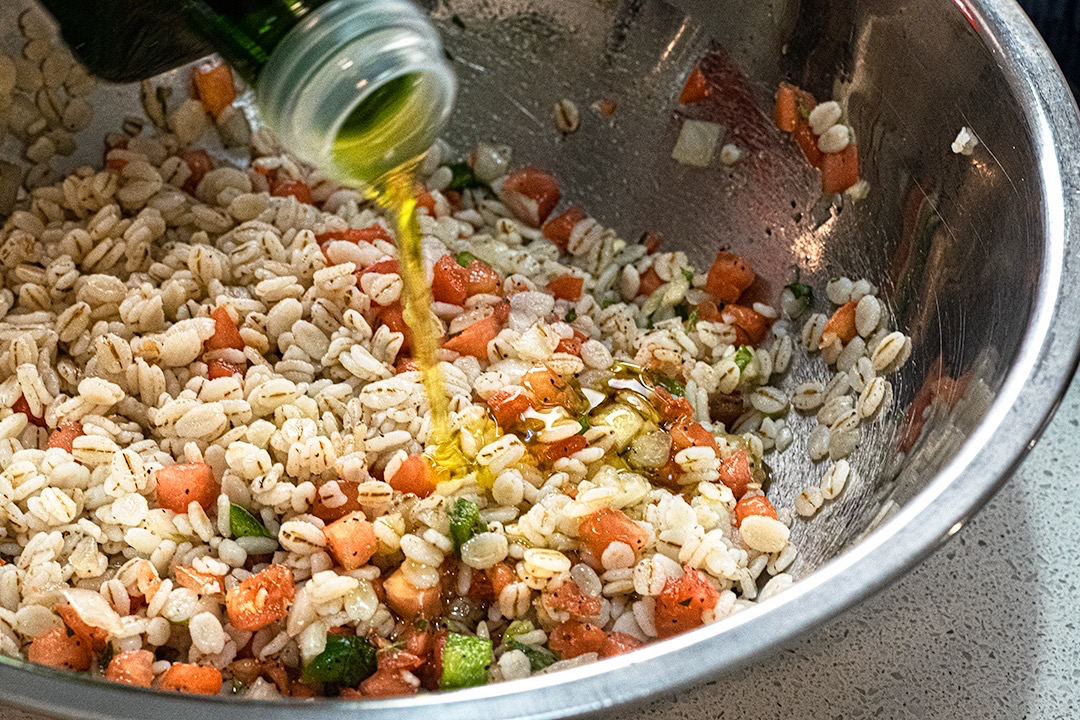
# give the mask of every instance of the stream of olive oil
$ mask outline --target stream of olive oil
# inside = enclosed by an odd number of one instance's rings
[[[430,411],[429,457],[440,474],[458,478],[470,471],[472,465],[461,451],[454,429],[450,425],[448,395],[437,358],[439,343],[438,322],[432,311],[432,293],[424,270],[421,237],[414,186],[421,157],[399,157],[400,139],[417,130],[416,123],[424,118],[425,86],[421,75],[406,75],[389,82],[375,91],[353,111],[335,139],[333,157],[336,166],[384,209],[396,226],[403,284],[404,318],[412,333],[412,354],[420,368]]]

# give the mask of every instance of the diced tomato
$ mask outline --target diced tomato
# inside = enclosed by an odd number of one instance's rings
[[[484,571],[490,581],[494,595],[497,598],[507,586],[516,581],[516,575],[513,569],[504,563],[500,563]]]
[[[643,642],[634,636],[621,632],[616,631],[612,632],[608,632],[606,638],[599,651],[599,655],[602,659],[632,651],[643,646]]]
[[[722,322],[722,315],[716,303],[712,301],[705,301],[694,306],[698,314],[697,316],[699,321],[716,322]]]
[[[186,513],[189,504],[193,501],[197,502],[207,511],[216,504],[219,490],[219,486],[209,465],[205,463],[189,463],[187,464],[176,464],[158,469],[156,473],[158,504],[162,507],[178,513]]]
[[[271,194],[278,197],[286,197],[291,196],[296,198],[299,202],[307,204],[312,204],[313,200],[311,188],[307,184],[297,180],[279,182],[274,185]]]
[[[57,428],[49,436],[47,443],[47,448],[61,448],[70,453],[73,451],[73,443],[75,438],[82,436],[84,432],[82,424],[77,421],[62,421]]]
[[[66,670],[85,671],[89,669],[93,660],[93,652],[87,642],[74,633],[70,634],[64,626],[57,626],[33,638],[27,650],[27,658],[32,662]]]
[[[837,153],[827,153],[822,155],[820,165],[822,176],[822,192],[827,194],[843,192],[854,185],[859,179],[859,160],[857,146],[850,143],[844,150]]]
[[[581,357],[582,340],[576,337],[572,337],[570,338],[562,338],[559,342],[556,348],[556,352],[565,353]]]
[[[756,275],[749,262],[739,256],[729,252],[721,251],[717,255],[710,269],[705,286],[706,291],[724,303],[736,303],[742,294],[755,281]]]
[[[96,652],[102,650],[108,642],[109,636],[108,632],[104,629],[87,624],[70,604],[57,604],[54,609],[60,616],[66,626],[77,636],[85,642],[90,649]]]
[[[497,315],[491,315],[466,327],[461,333],[442,344],[445,349],[451,350],[463,355],[469,355],[485,361],[488,357],[488,345],[498,335],[502,324]]]
[[[845,344],[849,342],[856,336],[857,332],[855,320],[856,314],[857,301],[851,301],[839,307],[825,324],[822,330],[822,336],[831,335],[835,337]]]
[[[709,89],[706,78],[700,67],[695,67],[691,72],[686,81],[680,93],[679,100],[680,104],[694,104],[700,102],[709,96]]]
[[[590,623],[569,620],[554,627],[549,634],[549,648],[559,654],[562,659],[568,659],[592,652],[599,652],[607,638],[606,633],[599,627]]]
[[[558,276],[548,283],[548,289],[555,298],[575,302],[581,298],[583,287],[583,278],[566,273]]]
[[[810,126],[805,122],[800,122],[792,133],[792,137],[797,146],[799,147],[809,164],[814,167],[820,167],[822,159],[822,154],[818,146],[818,138],[813,132]]]
[[[415,194],[417,211],[423,210],[427,212],[430,216],[434,217],[436,213],[436,206],[434,198],[431,193],[425,190],[421,190]]]
[[[798,123],[799,117],[796,106],[796,88],[789,83],[781,82],[776,93],[776,102],[774,112],[774,121],[777,128],[784,132],[791,133]]]
[[[212,380],[224,377],[231,377],[237,375],[243,377],[245,370],[242,365],[218,359],[207,360],[208,378]]]
[[[385,698],[416,694],[419,689],[403,677],[402,670],[378,670],[372,675],[360,683],[359,691],[362,698]],[[345,697],[344,690],[341,696]]]
[[[364,228],[351,228],[330,230],[316,235],[316,241],[321,245],[334,240],[339,240],[359,244],[365,242],[370,244],[377,240],[383,240],[387,242],[394,242],[383,226],[375,224]]]
[[[249,577],[226,593],[226,608],[229,620],[238,629],[255,631],[267,626],[287,616],[289,606],[295,596],[295,589],[291,570],[285,565],[271,565],[255,575]]]
[[[338,480],[337,485],[339,492],[345,496],[346,500],[342,505],[331,507],[327,506],[321,495],[317,493],[311,512],[317,517],[325,522],[331,522],[347,515],[360,509],[358,498],[358,482]]]
[[[215,322],[215,330],[213,335],[205,341],[205,349],[210,350],[215,350],[227,348],[241,350],[245,349],[245,344],[237,326],[225,308],[220,306],[210,313]]]
[[[715,436],[707,430],[700,423],[684,417],[680,422],[673,423],[670,429],[673,447],[676,451],[690,447],[709,447],[718,453],[718,446]]]
[[[462,306],[468,295],[466,270],[450,255],[444,255],[436,263],[433,269],[432,294],[434,301]]]
[[[190,175],[185,181],[182,186],[182,190],[190,194],[194,195],[198,186],[205,174],[214,168],[214,163],[212,159],[206,151],[201,149],[197,150],[187,150],[180,154],[180,158],[187,164],[190,171]]]
[[[514,215],[532,227],[540,227],[547,219],[561,198],[561,192],[558,183],[552,175],[535,168],[527,167],[508,176],[503,185],[501,200]]]
[[[24,395],[20,394],[12,406],[12,410],[16,413],[21,413],[26,416],[30,424],[40,427],[47,427],[44,419],[33,414],[30,408],[29,404]]]
[[[192,590],[201,595],[224,594],[224,580],[222,576],[200,571],[191,566],[177,565],[175,569],[176,585]]]
[[[648,540],[648,533],[620,510],[612,508],[602,508],[584,518],[579,524],[578,533],[581,542],[598,561],[611,542],[619,541],[628,545],[636,554],[643,549]]]
[[[553,588],[549,588],[544,592],[543,601],[546,607],[551,610],[568,612],[572,616],[580,619],[595,618],[601,613],[601,602],[599,597],[589,596],[585,594],[577,583],[571,579],[566,579]]]
[[[644,236],[642,241],[646,249],[647,254],[654,254],[658,252],[663,242],[663,237],[660,233],[654,232],[647,232]]]
[[[495,602],[497,599],[491,580],[487,573],[482,571],[473,571],[470,575],[470,583],[467,595],[475,604],[488,605]]]
[[[719,594],[700,571],[693,568],[687,567],[683,576],[679,578],[669,578],[656,602],[654,619],[658,637],[665,638],[703,625],[703,612],[713,608],[718,603]]]
[[[749,457],[745,450],[739,449],[721,461],[719,481],[729,488],[737,499],[742,497],[747,491],[749,485],[753,482],[753,478],[749,463]]]
[[[768,517],[774,519],[778,519],[777,511],[770,501],[765,496],[756,496],[752,497],[745,497],[739,500],[734,509],[734,524],[739,528],[745,518],[754,515]]]
[[[377,321],[380,322],[393,332],[400,332],[404,337],[404,341],[401,348],[403,352],[409,352],[412,345],[412,336],[411,331],[404,319],[402,307],[399,300],[378,310],[376,317]]]
[[[540,448],[539,453],[543,459],[549,463],[553,463],[557,460],[568,457],[588,446],[583,435],[573,435],[568,438],[544,445]]]
[[[563,378],[549,369],[545,367],[532,369],[525,374],[522,383],[530,392],[538,405],[545,407],[561,406],[576,415],[582,404],[581,400],[567,381]]]
[[[640,275],[639,281],[638,296],[642,296],[647,297],[651,295],[665,283],[654,269],[650,268]]]
[[[430,619],[437,617],[441,611],[441,591],[439,585],[429,588],[417,588],[408,581],[403,572],[400,568],[384,580],[383,588],[386,594],[386,604],[403,618],[409,620],[419,617]]]
[[[220,691],[222,683],[221,671],[214,667],[183,663],[173,663],[171,667],[163,673],[160,679],[160,689],[194,694],[215,695]]]
[[[401,270],[400,265],[400,261],[396,258],[391,258],[387,257],[378,261],[361,270],[357,270],[355,273],[358,285],[361,277],[369,273],[384,274],[400,274]]]
[[[581,207],[573,206],[547,221],[542,228],[542,235],[565,251],[567,247],[574,227],[582,220],[586,219],[587,215]]]
[[[395,363],[395,374],[400,374],[406,372],[418,371],[421,369],[418,361],[413,358],[405,356],[400,356]]]
[[[233,103],[236,98],[236,91],[231,68],[225,63],[219,61],[197,65],[192,72],[192,79],[199,100],[206,111],[216,118],[227,107]]]
[[[478,259],[471,261],[465,271],[467,295],[472,296],[478,294],[499,294],[502,282],[498,273],[488,264]]]
[[[422,498],[430,496],[436,490],[436,477],[434,472],[422,456],[414,455],[406,458],[387,482],[398,492],[415,495]]]
[[[532,408],[532,402],[529,396],[524,390],[517,388],[502,388],[494,392],[487,398],[487,402],[497,423],[502,427],[508,427],[519,421],[523,413]]]
[[[362,512],[357,511],[336,520],[324,528],[323,532],[332,555],[345,570],[352,571],[364,566],[376,551],[378,543],[372,523],[368,522]]]
[[[688,399],[684,397],[677,397],[662,387],[656,386],[653,390],[653,398],[664,418],[670,422],[679,423],[684,422],[693,417],[693,409]]]
[[[722,318],[736,329],[739,344],[758,346],[766,337],[771,323],[770,319],[750,308],[732,303],[726,304],[721,312]],[[745,336],[738,334],[741,329]]]
[[[154,677],[152,666],[155,660],[154,654],[148,650],[130,650],[115,655],[109,663],[105,671],[105,677],[110,681],[138,687],[150,687]]]
[[[294,681],[289,684],[289,696],[295,698],[304,698],[306,699],[320,697],[315,687],[306,683],[299,681]],[[348,690],[354,692],[350,687]]]
[[[433,647],[433,633],[430,629],[422,630],[414,624],[410,624],[401,640],[405,652],[420,658],[424,658],[431,654]],[[483,576],[482,573],[474,573],[477,575]]]

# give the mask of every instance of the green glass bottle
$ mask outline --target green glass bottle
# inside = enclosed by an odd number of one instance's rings
[[[122,65],[121,52],[160,71],[160,62],[148,62],[154,47],[172,61],[199,46],[192,36],[216,49],[253,88],[262,120],[292,153],[346,180],[373,182],[408,160],[420,156],[434,142],[450,114],[457,86],[437,32],[422,11],[409,0],[105,0],[99,5],[62,0],[45,0],[75,52],[91,66],[115,70]],[[134,17],[157,17],[158,21],[124,34],[126,5]],[[94,41],[91,30],[109,22],[108,16],[115,20],[109,47]]]

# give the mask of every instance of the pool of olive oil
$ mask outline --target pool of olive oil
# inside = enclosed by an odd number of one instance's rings
[[[404,317],[412,333],[412,353],[420,368],[430,411],[429,459],[443,479],[462,477],[476,469],[461,450],[456,431],[450,426],[448,395],[437,358],[440,336],[432,308],[432,293],[425,274],[415,193],[416,171],[422,157],[401,157],[398,149],[402,138],[425,129],[416,125],[428,116],[425,112],[430,97],[422,75],[414,74],[400,77],[378,88],[355,109],[339,131],[333,146],[333,160],[338,171],[380,205],[396,226],[403,284]]]

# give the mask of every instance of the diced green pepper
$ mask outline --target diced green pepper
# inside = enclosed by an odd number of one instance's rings
[[[796,300],[802,300],[805,298],[808,303],[812,303],[813,297],[813,292],[811,287],[805,284],[798,282],[794,282],[784,287],[791,291]]]
[[[532,647],[516,641],[512,641],[507,645],[511,649],[518,650],[524,653],[529,660],[532,672],[536,672],[549,666],[555,662],[555,656],[550,652],[540,648]]]
[[[449,190],[460,191],[471,188],[482,187],[484,183],[477,179],[471,167],[465,161],[448,166],[453,174],[450,182],[447,187]]]
[[[590,429],[591,425],[587,414],[582,414],[578,419],[581,429],[578,434],[583,434]]]
[[[456,262],[461,266],[466,268],[474,261],[478,259],[475,255],[467,251],[463,251],[458,253],[455,257]]]
[[[566,314],[563,320],[568,323],[575,321],[577,318],[577,313],[575,308],[571,308]]]
[[[534,629],[533,622],[526,620],[514,620],[507,628],[504,632],[503,639],[503,643],[509,645],[518,636],[530,632]]]
[[[343,636],[328,634],[325,649],[303,668],[303,678],[305,682],[315,682],[342,687],[354,687],[375,672],[377,664],[377,651],[373,644],[365,638],[357,636]]]
[[[463,635],[452,632],[448,634],[442,654],[442,672],[439,685],[441,689],[450,689],[470,687],[486,684],[488,677],[487,669],[492,660],[492,642],[488,639],[472,636]]]
[[[273,538],[271,534],[261,521],[245,508],[236,504],[230,504],[230,530],[232,535],[237,538],[246,537],[262,537]]]
[[[450,512],[450,533],[457,550],[476,534],[487,531],[487,525],[480,519],[478,506],[473,502],[464,498],[459,498],[455,503]]]
[[[745,345],[738,348],[734,356],[734,361],[741,371],[745,369],[753,359],[753,349]]]

